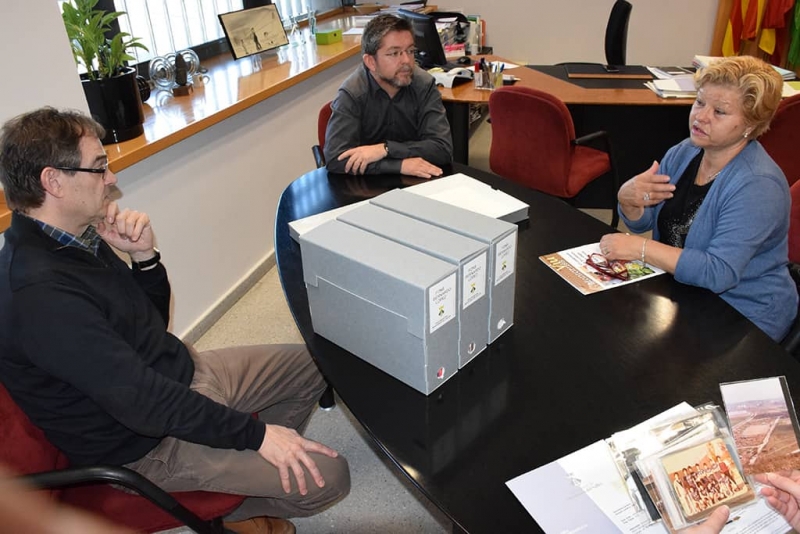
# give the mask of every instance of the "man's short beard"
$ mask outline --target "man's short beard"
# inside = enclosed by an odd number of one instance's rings
[[[380,76],[382,80],[390,84],[391,86],[399,89],[400,88],[408,86],[412,83],[413,79],[413,70],[409,76],[407,82],[401,80],[400,76],[395,76],[391,78]]]

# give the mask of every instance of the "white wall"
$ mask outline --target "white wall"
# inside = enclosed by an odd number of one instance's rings
[[[314,166],[309,146],[316,142],[316,116],[322,104],[333,97],[339,84],[359,60],[355,57],[119,173],[122,204],[146,211],[151,214],[158,242],[170,272],[175,298],[173,330],[181,336],[273,251],[273,224],[278,197],[288,183]],[[0,120],[46,104],[86,109],[66,37],[55,0],[4,1],[0,21],[0,63],[4,76],[0,86]],[[554,2],[523,0],[461,0],[448,6],[483,15],[488,21],[489,42],[500,55],[530,63],[549,63],[572,60],[603,61],[603,31],[613,0],[561,0]],[[708,53],[717,3],[707,0],[632,0],[634,7],[629,32],[628,63],[687,64],[695,53]]]
[[[21,113],[48,104],[58,107],[78,109],[88,113],[88,107],[85,100],[60,14],[57,2],[49,0],[31,0],[24,2],[9,0],[0,0],[0,55],[0,67],[3,73],[0,83],[0,124]],[[5,241],[0,233],[0,248]]]
[[[280,194],[292,180],[315,167],[310,147],[317,142],[317,120],[319,108],[332,97],[343,80],[357,65],[358,58],[352,58],[316,76],[131,167],[118,173],[118,187],[124,194],[121,204],[148,211],[151,218],[164,264],[168,267],[174,295],[173,330],[181,335],[273,251],[274,219]]]
[[[57,2],[53,0],[29,0],[22,2],[2,0],[0,20],[0,48],[2,55],[0,62],[3,74],[0,84],[0,123],[23,112],[46,104],[89,111],[82,90]]]
[[[525,64],[549,64],[567,61],[605,62],[604,49],[605,28],[614,0],[491,0],[453,0],[439,3],[440,9],[445,5],[452,8],[460,8],[464,13],[481,15],[487,22],[487,44],[493,45],[495,53]],[[718,0],[630,0],[633,5],[629,27],[627,58],[628,64],[673,65],[689,65],[694,54],[709,54]]]

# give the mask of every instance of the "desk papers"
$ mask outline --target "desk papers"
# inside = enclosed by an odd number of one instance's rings
[[[693,75],[694,73],[680,66],[670,66],[654,67],[648,66],[647,68],[653,75],[657,79],[672,79],[677,76]]]
[[[785,98],[793,96],[800,93],[800,82],[794,81],[784,82],[782,90],[782,97]]]
[[[692,63],[697,69],[706,67],[713,62],[724,58],[717,56],[713,56],[695,55]],[[773,69],[781,75],[784,80],[793,80],[798,76],[792,71],[772,64]]]
[[[528,218],[528,205],[509,195],[462,173],[458,173],[450,176],[418,184],[404,189],[407,191],[434,199],[452,205],[491,217],[513,223],[520,222]]]
[[[664,271],[647,263],[646,269],[638,260],[623,262],[630,278],[626,281],[604,275],[587,264],[587,258],[592,254],[601,255],[599,243],[593,243],[554,253],[540,256],[541,260],[560,276],[576,289],[585,295],[633,283],[662,274]]]
[[[640,494],[634,483],[623,479],[613,457],[608,441],[600,440],[582,449],[506,482],[510,490],[547,534],[611,532],[630,534],[665,534],[669,531],[661,522],[651,523],[647,512],[641,504]],[[730,523],[722,530],[723,534],[784,534],[792,529],[779,514],[768,507],[764,499],[759,498],[755,504],[733,511]],[[642,431],[667,418],[693,409],[685,402],[637,426],[614,435],[612,439],[623,442],[627,436],[641,435]]]
[[[424,196],[494,218],[514,223],[528,219],[528,205],[509,195],[462,173],[459,173],[405,188],[406,191]],[[340,215],[367,203],[366,199],[360,202],[297,220],[289,223],[290,235],[295,241],[299,241],[299,236],[325,222],[335,219]]]
[[[656,93],[659,97],[666,98],[695,98],[697,94],[693,76],[690,73],[685,75],[675,76],[669,79],[657,79],[650,82],[646,82],[644,85]]]

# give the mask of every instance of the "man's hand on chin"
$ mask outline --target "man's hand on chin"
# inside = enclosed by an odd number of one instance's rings
[[[403,160],[401,166],[401,174],[406,175],[429,179],[433,177],[441,176],[443,172],[442,169],[434,165],[419,157],[409,158]]]
[[[123,252],[129,253],[135,261],[147,259],[142,255],[148,255],[152,258],[153,242],[153,236],[149,217],[146,213],[125,209],[120,211],[116,202],[111,201],[108,206],[105,215],[96,227],[97,231],[101,238],[110,245]]]

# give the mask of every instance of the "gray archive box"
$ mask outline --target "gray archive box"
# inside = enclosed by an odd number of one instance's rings
[[[429,394],[458,371],[458,346],[457,269],[454,265],[339,221],[333,219],[301,235],[300,240],[305,285],[307,290],[314,331],[419,391]]]
[[[395,189],[371,199],[372,204],[409,216],[485,243],[489,246],[489,283],[490,313],[488,326],[489,344],[494,341],[513,324],[516,269],[516,252],[518,227],[514,224],[499,220],[399,189]]]
[[[459,369],[465,365],[486,348],[488,342],[489,298],[487,290],[488,248],[486,244],[396,212],[368,204],[336,217],[341,221],[441,259],[458,267],[457,299],[459,315]]]

